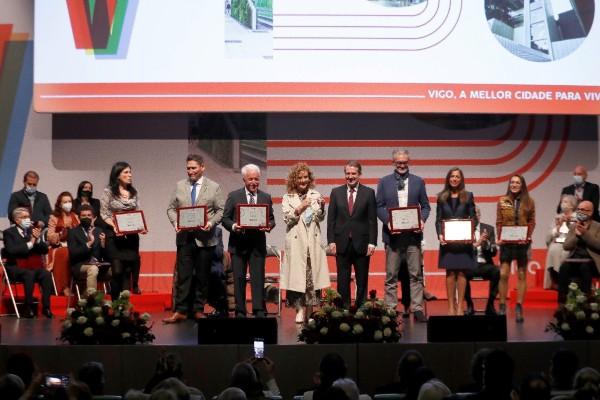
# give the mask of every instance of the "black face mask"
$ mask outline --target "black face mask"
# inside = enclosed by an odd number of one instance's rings
[[[93,192],[91,191],[81,191],[81,196],[83,197],[92,198],[92,196]]]
[[[81,226],[85,229],[87,230],[88,229],[91,227],[92,221],[90,218],[81,218],[80,221]]]

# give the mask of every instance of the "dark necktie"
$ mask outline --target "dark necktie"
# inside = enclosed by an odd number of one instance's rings
[[[348,202],[348,206],[349,214],[352,214],[353,210],[354,202],[354,193],[355,189],[354,188],[350,188],[349,191]]]
[[[249,192],[249,204],[256,204],[255,197],[255,195],[253,193]]]

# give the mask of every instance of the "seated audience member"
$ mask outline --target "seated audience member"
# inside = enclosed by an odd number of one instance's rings
[[[48,261],[48,270],[53,271],[57,292],[62,293],[66,296],[70,295],[70,286],[71,275],[69,265],[67,245],[67,239],[68,231],[79,225],[79,218],[73,211],[73,200],[72,195],[68,192],[61,192],[57,198],[54,210],[49,219],[48,225],[47,240],[50,246]]]
[[[546,378],[541,374],[537,373],[533,373],[527,375],[523,380],[520,386],[519,391],[519,400],[550,400],[552,396],[551,397],[551,392],[550,385]]]
[[[405,400],[416,400],[423,384],[433,379],[435,379],[435,375],[431,369],[425,366],[417,368],[415,372],[414,377],[409,383],[406,394]]]
[[[232,371],[230,387],[236,387],[244,391],[248,399],[264,399],[261,382],[259,382],[258,377],[254,368],[249,362],[240,362],[235,365]]]
[[[467,305],[467,309],[465,315],[474,315],[474,305],[471,294],[471,288],[470,281],[475,277],[479,277],[489,281],[489,287],[488,298],[485,310],[485,315],[496,315],[496,311],[494,305],[494,301],[498,293],[498,287],[500,279],[500,269],[494,264],[493,257],[497,255],[497,250],[494,227],[480,221],[481,217],[481,213],[480,209],[477,205],[475,208],[476,215],[475,222],[475,241],[474,246],[476,250],[476,258],[477,264],[475,270],[470,270],[466,271],[467,284],[465,290],[465,298]]]
[[[473,393],[481,391],[483,387],[483,366],[485,359],[492,349],[488,348],[482,348],[476,352],[473,356],[471,360],[471,375],[473,382],[464,385],[459,388],[458,392],[463,393]]]
[[[71,381],[67,388],[67,394],[69,400],[92,400],[94,396],[92,394],[89,387],[85,383],[78,381]]]
[[[593,219],[600,222],[600,214],[598,210],[600,203],[600,190],[598,185],[593,183],[587,182],[588,173],[586,168],[580,164],[574,167],[573,176],[573,184],[570,185],[563,188],[561,192],[561,196],[564,194],[574,195],[577,201],[579,202],[587,200],[593,202]],[[560,213],[560,202],[557,208],[557,213]]]
[[[104,395],[105,378],[104,371],[104,367],[102,363],[94,361],[83,364],[79,369],[77,375],[77,379],[87,385],[90,391],[93,396],[97,396]]]
[[[9,374],[13,374],[19,376],[27,388],[30,384],[33,378],[36,368],[32,358],[28,354],[24,353],[12,353],[8,358],[6,362],[6,372]]]
[[[572,390],[574,377],[578,370],[579,362],[577,355],[574,351],[565,348],[557,350],[553,355],[550,364],[549,373],[551,388],[553,394],[560,394],[557,392],[569,392]]]
[[[346,377],[347,369],[346,363],[340,355],[336,353],[327,353],[322,359],[320,363],[317,386],[314,390],[305,392],[303,396],[304,400],[324,400],[328,399],[327,394],[328,389],[330,389],[334,381]]]
[[[345,393],[349,400],[371,400],[371,397],[365,394],[360,394],[359,388],[353,380],[349,378],[341,378],[333,382],[332,388],[337,387],[341,388]]]
[[[434,378],[424,383],[421,387],[417,396],[417,400],[442,400],[447,396],[451,395],[451,391],[443,382],[439,380]]]
[[[104,281],[110,280],[110,265],[100,265],[101,262],[107,258],[105,242],[106,238],[105,234],[101,228],[95,227],[96,216],[93,213],[93,209],[87,205],[80,206],[79,215],[80,225],[73,229],[69,230],[67,238],[69,259],[71,272],[75,279],[79,280],[85,277],[86,283],[86,290],[91,289],[97,289],[98,276]]]
[[[555,216],[549,231],[546,236],[546,245],[548,246],[544,276],[543,288],[548,289],[558,289],[558,276],[560,267],[567,257],[568,253],[563,247],[566,238],[570,227],[576,222],[575,211],[577,204],[576,198],[572,195],[562,195],[560,204],[561,210],[560,214]]]
[[[42,314],[48,318],[52,318],[52,313],[50,307],[50,298],[52,291],[52,277],[50,272],[46,270],[41,256],[48,253],[48,245],[41,240],[41,229],[37,227],[32,227],[29,210],[20,207],[13,210],[12,217],[16,225],[3,231],[4,243],[3,255],[6,259],[5,266],[10,279],[23,283],[25,287],[25,308],[22,314],[24,318],[34,318],[33,308],[34,296],[33,298],[34,282],[38,283],[41,289],[42,297]]]
[[[569,251],[569,255],[565,262],[561,265],[559,272],[559,302],[564,303],[568,292],[568,287],[571,281],[577,280],[580,288],[584,293],[589,293],[591,289],[592,278],[598,275],[600,264],[600,222],[592,220],[593,208],[592,202],[588,201],[581,201],[577,207],[576,212],[576,216],[577,222],[571,227],[563,245],[564,249]]]
[[[165,379],[170,378],[177,378],[183,382],[183,369],[181,359],[175,354],[169,353],[165,355],[161,355],[157,361],[154,375],[146,385],[144,391],[146,393],[151,393],[156,385]]]
[[[380,387],[376,389],[376,393],[391,393],[406,394],[409,386],[415,375],[417,369],[425,365],[422,355],[416,350],[406,350],[401,357],[397,366],[397,381]]]
[[[7,374],[0,377],[0,398],[4,400],[18,400],[22,396],[25,391],[25,386],[23,382],[19,376],[12,374]]]
[[[139,390],[133,389],[129,389],[125,394],[123,397],[124,400],[148,400],[150,397],[150,395],[143,392]]]
[[[81,206],[86,205],[91,206],[96,216],[100,215],[100,203],[99,199],[93,197],[93,186],[91,182],[87,181],[82,181],[79,185],[77,191],[77,195],[74,201],[73,208],[74,212],[78,213]]]
[[[240,389],[236,387],[230,387],[222,391],[217,398],[217,400],[247,400],[247,398],[243,390]]]
[[[167,396],[164,397],[160,396],[153,397],[155,393],[165,391],[170,392],[174,394],[176,400],[184,400],[205,399],[201,391],[195,388],[186,386],[183,382],[176,378],[168,378],[157,384],[152,393],[151,398],[170,398]]]
[[[34,225],[43,228],[47,226],[50,215],[52,211],[48,197],[43,193],[36,190],[39,182],[39,175],[34,171],[27,171],[24,176],[23,180],[24,188],[11,194],[8,205],[8,215],[11,222],[16,223],[12,217],[13,211],[17,208],[26,208],[30,213],[30,217]]]
[[[252,358],[251,363],[257,374],[257,378],[262,388],[264,397],[280,396],[280,391],[274,376],[274,370],[275,366],[272,360],[266,357],[262,358]]]
[[[595,386],[596,388],[600,387],[600,373],[596,369],[589,367],[584,367],[578,371],[575,375],[573,383],[573,390],[579,390],[588,386]]]

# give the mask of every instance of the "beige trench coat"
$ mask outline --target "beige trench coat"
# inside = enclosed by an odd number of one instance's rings
[[[319,206],[317,199],[322,196],[315,189],[309,189],[307,196],[312,199],[311,206],[314,212],[310,222],[307,226],[302,216],[295,216],[295,210],[302,202],[297,194],[284,194],[282,201],[282,208],[284,221],[286,225],[285,252],[280,281],[282,289],[288,289],[302,293],[306,293],[307,258],[310,256],[313,281],[315,290],[326,288],[330,286],[329,271],[325,251],[321,240],[320,223],[325,217],[325,211]]]

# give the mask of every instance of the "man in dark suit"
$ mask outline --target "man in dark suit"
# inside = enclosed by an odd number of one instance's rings
[[[100,265],[106,255],[105,248],[105,241],[106,237],[101,228],[95,227],[96,216],[94,214],[94,209],[89,205],[82,205],[79,209],[79,216],[80,224],[78,227],[68,230],[67,240],[70,265],[72,274],[77,280],[83,275],[86,279],[86,291],[90,289],[97,289],[98,275],[103,281],[107,281],[110,276],[110,265]]]
[[[50,307],[50,298],[52,290],[52,274],[44,268],[43,261],[41,256],[48,253],[48,245],[40,240],[41,228],[33,227],[28,208],[18,207],[13,210],[11,217],[16,225],[9,228],[3,232],[4,248],[2,254],[6,259],[6,268],[9,278],[19,282],[23,282],[25,289],[25,309],[23,314],[24,318],[33,318],[33,294],[35,281],[39,284],[42,295],[42,314],[49,318],[53,317]]]
[[[496,311],[494,305],[494,301],[498,293],[498,286],[500,278],[500,272],[498,267],[494,263],[493,258],[497,253],[497,248],[495,240],[495,232],[493,226],[480,222],[481,218],[481,213],[480,209],[477,205],[475,208],[476,212],[475,241],[474,246],[476,249],[477,266],[475,270],[466,272],[467,283],[465,293],[465,298],[467,305],[467,309],[465,315],[474,315],[474,306],[471,293],[470,281],[475,277],[480,277],[485,280],[489,280],[489,292],[485,312],[486,315],[496,315]]]
[[[600,190],[598,185],[593,183],[587,182],[587,171],[585,167],[581,165],[577,165],[574,170],[573,174],[574,184],[564,187],[561,192],[561,199],[563,194],[574,195],[579,203],[584,200],[592,202],[594,211],[593,216],[593,220],[600,222],[599,204],[600,202]],[[562,213],[560,206],[560,200],[556,210],[558,214]]]
[[[424,179],[409,173],[409,166],[410,158],[407,150],[394,150],[392,163],[396,167],[393,173],[380,179],[377,189],[376,200],[378,218],[383,222],[383,242],[385,243],[386,259],[385,303],[389,306],[395,308],[398,302],[397,289],[399,268],[403,259],[407,262],[410,280],[411,310],[414,314],[414,318],[419,322],[427,322],[423,305],[423,272],[421,267],[422,259],[421,249],[422,231],[430,212],[430,206],[426,191]],[[420,226],[417,230],[398,233],[390,232],[389,208],[419,206],[421,214]]]
[[[330,195],[327,224],[327,234],[330,252],[336,255],[337,275],[337,287],[346,308],[350,306],[351,298],[350,291],[351,269],[354,264],[357,289],[356,298],[356,306],[362,305],[366,299],[367,294],[370,257],[374,253],[377,241],[377,210],[374,190],[359,183],[362,172],[361,164],[357,161],[348,161],[344,168],[346,184],[333,189]]]
[[[36,190],[39,182],[39,175],[34,171],[27,171],[24,176],[23,180],[24,186],[22,190],[12,193],[8,205],[8,215],[12,223],[15,223],[11,216],[14,209],[21,207],[29,209],[31,219],[33,224],[41,228],[47,226],[49,217],[52,211],[48,197],[43,193]]]
[[[230,232],[228,250],[231,254],[231,259],[234,278],[234,291],[236,306],[236,317],[246,317],[246,272],[249,265],[252,300],[252,310],[255,317],[265,317],[264,300],[265,267],[266,249],[266,233],[271,231],[275,225],[271,196],[264,192],[258,190],[260,183],[260,168],[253,164],[247,164],[241,169],[244,187],[229,193],[224,209],[222,225]],[[238,225],[237,218],[237,204],[256,204],[267,205],[269,215],[268,226],[257,228],[243,228]]]

